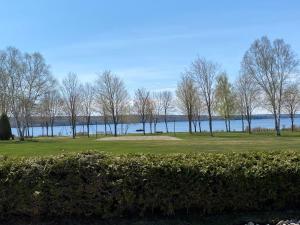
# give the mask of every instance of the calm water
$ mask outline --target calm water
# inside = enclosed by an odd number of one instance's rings
[[[175,127],[175,132],[188,132],[188,121],[179,121],[181,122],[176,122],[174,127],[174,121],[168,123],[169,132],[174,132]],[[274,119],[252,119],[252,128],[258,128],[256,127],[267,128],[274,128]],[[127,133],[139,133],[135,131],[142,128],[142,124],[138,123],[133,123],[135,124],[118,125],[118,133],[124,133],[128,127]],[[54,129],[54,135],[61,136],[71,136],[71,130],[70,126],[55,126]],[[225,131],[225,124],[223,120],[214,120],[213,123],[213,131]],[[36,136],[46,135],[46,130],[41,127],[30,128],[30,135]],[[231,120],[231,131],[242,131],[242,125],[241,120]],[[92,134],[104,132],[104,125],[97,125],[90,125],[90,133]],[[289,118],[281,118],[281,128],[287,128],[291,126]],[[157,124],[157,131],[166,132],[165,124],[161,122]],[[202,131],[208,131],[209,129],[208,121],[201,121]],[[86,128],[79,124],[76,128],[77,132],[81,132],[85,131],[86,133]],[[300,118],[295,118],[295,125],[298,126],[300,125]],[[146,124],[146,132],[150,132],[149,124]],[[108,133],[111,130],[113,133],[113,127],[111,124],[111,129],[107,126]],[[13,128],[13,134],[17,135],[17,129]],[[245,128],[247,125],[245,121]],[[49,134],[51,132],[49,128]]]

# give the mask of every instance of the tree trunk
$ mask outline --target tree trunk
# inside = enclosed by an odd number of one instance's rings
[[[247,116],[248,128],[248,133],[251,134],[252,132],[251,124],[251,120],[250,116]]]
[[[242,132],[245,132],[244,123],[244,116],[245,115],[241,114],[242,128]]]
[[[95,118],[95,126],[96,126],[95,128],[96,132],[95,130],[96,133],[95,135],[97,140],[98,136],[98,131],[97,118]]]
[[[145,121],[142,122],[143,128],[143,133],[145,136]]]
[[[21,141],[25,141],[24,134],[20,128],[19,130],[19,140]]]
[[[22,132],[21,124],[19,120],[16,120],[18,130],[19,138],[20,141],[24,141],[25,140],[24,137],[24,132]]]
[[[293,113],[290,114],[291,122],[291,129],[293,133],[294,131],[294,117]]]
[[[88,116],[87,121],[87,134],[89,138],[90,136],[90,122],[91,118],[92,117]]]
[[[275,126],[276,134],[277,136],[281,136],[280,129],[280,115],[277,115],[276,111],[274,109],[274,114]]]
[[[72,136],[74,140],[76,136],[75,128],[76,129],[75,125],[73,123],[72,128]]]
[[[209,119],[209,123],[210,135],[213,136],[212,125],[212,119],[211,110],[209,106],[208,113]]]
[[[192,118],[189,114],[188,118],[189,126],[189,133],[192,134]]]
[[[117,136],[117,124],[118,123],[114,122],[114,136]]]
[[[46,135],[48,138],[49,134],[49,125],[47,121],[46,123]]]
[[[166,112],[165,111],[164,122],[165,120],[166,133],[169,133],[168,127],[167,116]]]
[[[248,129],[248,133],[251,134],[252,133],[251,122],[251,118],[252,120],[250,113],[249,107],[247,107],[247,113],[246,111],[247,115]]]
[[[201,133],[202,132],[201,123],[200,116],[198,119],[198,124],[199,132]]]
[[[52,122],[51,127],[51,137],[54,137],[54,126]]]

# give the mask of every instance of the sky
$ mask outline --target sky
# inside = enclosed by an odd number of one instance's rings
[[[253,0],[249,1],[233,0],[222,1],[210,0],[205,1],[197,0],[151,0],[121,0],[117,1],[85,0],[10,0],[4,1],[0,0],[0,49],[4,49],[8,46],[14,46],[25,52],[41,52],[50,66],[54,76],[61,80],[70,72],[75,72],[82,82],[93,82],[99,73],[109,70],[123,79],[130,93],[134,93],[135,89],[143,87],[152,91],[157,90],[174,90],[182,73],[196,57],[204,57],[220,64],[222,69],[227,72],[232,83],[239,73],[240,63],[244,53],[255,39],[266,35],[272,40],[276,38],[282,38],[291,45],[297,55],[300,55],[300,0]]]

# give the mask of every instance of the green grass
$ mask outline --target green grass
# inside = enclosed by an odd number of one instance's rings
[[[258,133],[249,135],[245,133],[216,133],[214,137],[211,137],[207,134],[195,134],[191,135],[186,133],[179,133],[175,136],[183,140],[179,141],[122,141],[106,142],[96,141],[95,137],[88,138],[86,137],[79,137],[74,140],[68,137],[58,138],[35,138],[24,142],[14,141],[0,141],[0,155],[4,155],[16,157],[26,156],[25,157],[37,156],[54,155],[63,153],[80,152],[90,150],[111,152],[115,154],[126,153],[153,153],[157,154],[174,153],[218,152],[225,152],[258,151],[291,150],[300,151],[300,132],[291,133],[286,131],[282,133],[282,137],[277,137],[272,133]]]

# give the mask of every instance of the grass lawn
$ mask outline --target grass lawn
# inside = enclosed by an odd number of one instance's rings
[[[246,133],[216,133],[214,137],[211,137],[207,134],[195,134],[191,135],[186,133],[179,133],[175,136],[183,140],[177,141],[96,141],[96,137],[79,137],[74,140],[69,137],[51,138],[35,138],[24,142],[14,141],[0,141],[0,155],[4,155],[16,157],[26,156],[24,157],[52,155],[73,152],[78,152],[90,150],[111,152],[115,154],[126,153],[153,153],[157,154],[174,153],[218,152],[227,152],[236,151],[234,152],[249,151],[293,150],[300,151],[300,132],[291,133],[286,131],[282,133],[282,137],[276,137],[274,133],[258,133],[250,135]]]

